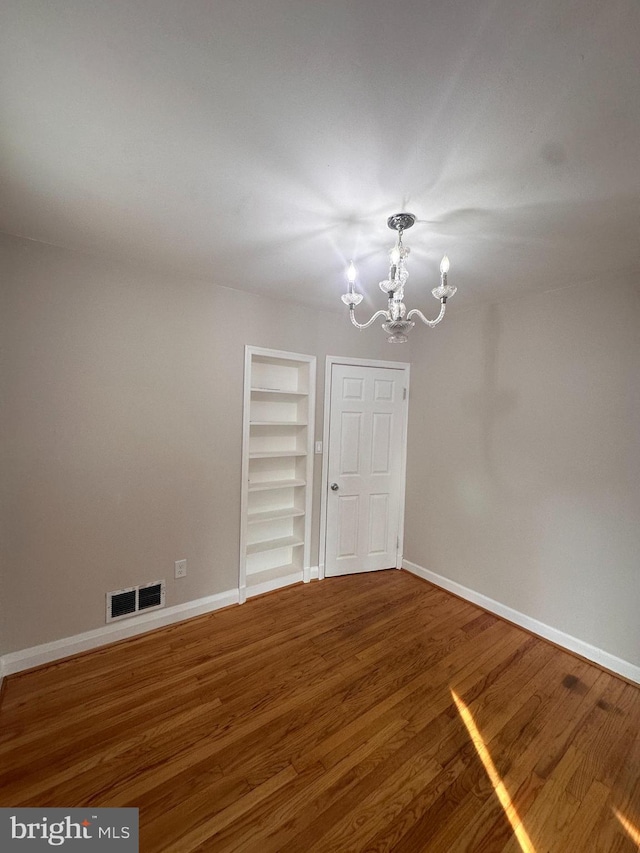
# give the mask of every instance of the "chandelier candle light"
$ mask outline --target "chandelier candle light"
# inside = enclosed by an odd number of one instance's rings
[[[359,329],[367,329],[379,317],[385,318],[382,328],[389,334],[388,343],[403,343],[407,341],[407,333],[416,323],[410,319],[414,315],[430,328],[436,326],[444,317],[447,299],[454,295],[457,288],[447,283],[447,275],[449,268],[449,260],[445,254],[440,265],[441,280],[440,285],[432,290],[433,296],[441,301],[440,312],[434,320],[428,320],[420,310],[413,309],[407,313],[404,301],[404,289],[408,276],[406,261],[410,249],[402,244],[403,231],[415,224],[415,216],[408,213],[401,213],[391,216],[387,221],[388,227],[398,232],[396,245],[389,251],[390,263],[388,279],[379,283],[381,290],[388,295],[388,310],[378,310],[366,323],[359,323],[355,318],[355,308],[363,299],[362,295],[354,290],[356,271],[352,261],[347,269],[348,292],[341,297],[343,302],[348,305],[352,324]]]

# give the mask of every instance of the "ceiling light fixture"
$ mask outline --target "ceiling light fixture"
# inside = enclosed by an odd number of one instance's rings
[[[428,320],[420,310],[413,309],[407,313],[404,301],[404,289],[408,276],[406,265],[406,258],[411,250],[402,243],[403,232],[414,225],[416,217],[408,213],[398,213],[388,218],[387,223],[389,228],[396,230],[398,235],[396,243],[389,253],[390,263],[388,279],[379,283],[381,290],[388,295],[388,310],[378,310],[366,323],[359,323],[355,318],[355,308],[364,297],[354,289],[356,270],[352,261],[347,269],[348,292],[341,297],[343,302],[348,305],[352,324],[359,329],[367,329],[379,317],[385,318],[382,328],[389,334],[387,341],[391,343],[403,343],[407,341],[407,333],[416,323],[410,319],[414,315],[430,328],[436,326],[444,317],[447,299],[454,295],[457,288],[447,283],[447,275],[449,268],[449,260],[445,254],[440,265],[441,280],[440,285],[432,290],[433,296],[441,301],[440,313],[435,320]]]

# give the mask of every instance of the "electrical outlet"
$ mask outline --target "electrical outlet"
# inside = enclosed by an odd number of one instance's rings
[[[186,577],[187,573],[187,562],[186,558],[175,562],[175,578],[181,578]]]

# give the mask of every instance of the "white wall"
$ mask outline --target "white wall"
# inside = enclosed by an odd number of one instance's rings
[[[0,655],[21,650],[104,626],[105,592],[163,578],[167,580],[167,605],[180,604],[238,587],[244,343],[316,355],[318,359],[317,436],[321,434],[325,354],[406,359],[406,351],[389,348],[380,329],[359,333],[350,324],[338,298],[343,284],[335,281],[337,314],[274,305],[262,298],[212,285],[120,266],[29,241],[0,236],[2,351],[2,567]],[[311,561],[317,564],[320,473],[321,457],[317,457]],[[188,559],[188,578],[178,581],[172,579],[175,559]]]
[[[410,409],[405,557],[416,564],[635,665],[640,665],[640,293],[636,287],[610,283],[579,286],[458,313],[453,300],[445,322],[432,332],[416,330],[412,343],[412,391]]]
[[[591,284],[469,311],[456,296],[443,324],[434,330],[415,328],[410,347],[388,347],[379,328],[357,333],[344,315],[275,306],[260,297],[93,259],[28,241],[0,236],[1,407],[2,569],[0,576],[0,655],[103,627],[105,591],[166,577],[169,607],[237,587],[239,525],[243,350],[245,343],[314,354],[318,357],[317,438],[321,433],[325,354],[412,361],[405,556],[415,563],[634,664],[640,664],[640,390],[640,295],[632,286],[609,285],[610,300]],[[317,562],[320,458],[316,457],[312,558]],[[173,581],[173,561],[186,556],[190,565],[187,579]]]

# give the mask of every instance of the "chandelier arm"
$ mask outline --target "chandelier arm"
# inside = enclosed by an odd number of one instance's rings
[[[417,309],[413,309],[407,313],[407,319],[411,319],[412,315],[416,315],[425,324],[430,327],[434,327],[443,319],[445,312],[446,308],[446,304],[444,300],[441,303],[441,308],[439,314],[435,320],[429,320],[423,315],[421,311]]]
[[[350,319],[353,325],[357,328],[363,330],[371,326],[378,317],[382,316],[388,319],[388,312],[383,310],[377,311],[367,322],[362,324],[358,322],[355,318],[355,310],[353,305],[350,305]]]

